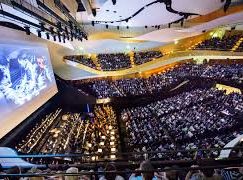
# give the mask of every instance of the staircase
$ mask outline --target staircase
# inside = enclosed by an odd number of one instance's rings
[[[195,49],[195,47],[199,44],[203,42],[201,41],[197,42],[196,44],[194,44],[187,49],[191,50]]]
[[[231,50],[231,52],[233,52],[238,49],[238,48],[243,41],[243,37],[241,37],[236,43],[234,46]]]
[[[97,69],[97,70],[101,71],[101,67],[99,63],[96,55],[92,55],[91,58],[95,65]]]
[[[131,67],[134,67],[135,66],[134,59],[134,52],[130,51],[132,52],[129,52],[130,60],[131,63]]]

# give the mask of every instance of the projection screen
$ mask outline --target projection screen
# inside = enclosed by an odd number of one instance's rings
[[[0,44],[0,125],[0,139],[4,136],[42,105],[57,93],[57,88],[53,72],[48,49],[44,46],[38,45],[26,45],[14,43],[15,44]]]

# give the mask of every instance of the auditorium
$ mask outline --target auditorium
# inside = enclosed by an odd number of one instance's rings
[[[0,180],[243,180],[243,0],[0,0]]]

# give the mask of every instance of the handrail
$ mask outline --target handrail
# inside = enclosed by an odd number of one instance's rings
[[[34,173],[16,174],[0,174],[0,178],[5,177],[10,177],[8,176],[17,177],[34,177],[53,176],[71,176],[90,175],[88,176],[95,175],[101,175],[107,173],[114,174],[118,174],[143,173],[165,172],[172,171],[191,171],[207,169],[215,169],[234,168],[238,168],[243,167],[243,165],[231,164],[230,166],[228,165],[221,165],[207,166],[189,167],[179,167],[181,168],[172,167],[168,169],[156,169],[147,171],[143,170],[134,170],[116,171],[83,171],[76,173]]]
[[[79,153],[73,154],[35,154],[25,155],[7,156],[1,156],[0,154],[0,158],[40,158],[57,157],[79,157],[103,155],[140,155],[149,154],[166,153],[184,152],[191,152],[204,151],[208,152],[213,151],[227,150],[231,149],[238,150],[243,150],[243,147],[229,147],[225,148],[216,148],[202,149],[198,149],[180,150],[170,150],[158,151],[140,152],[116,152],[107,154],[101,153],[97,153],[83,154]]]

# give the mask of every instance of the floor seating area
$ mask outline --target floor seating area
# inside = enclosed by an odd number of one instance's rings
[[[132,108],[124,109],[120,116],[126,124],[126,128],[128,135],[128,148],[137,152],[165,151],[196,149],[221,148],[236,137],[243,132],[238,115],[243,113],[243,96],[239,94],[235,93],[227,95],[225,93],[214,88],[208,89],[197,89],[179,94],[176,96],[149,104]],[[149,158],[151,158],[167,160],[190,159],[194,157],[194,153],[190,154],[182,152],[178,152],[175,154],[158,153]],[[220,152],[216,151],[211,153],[201,152],[204,158],[217,158]]]

